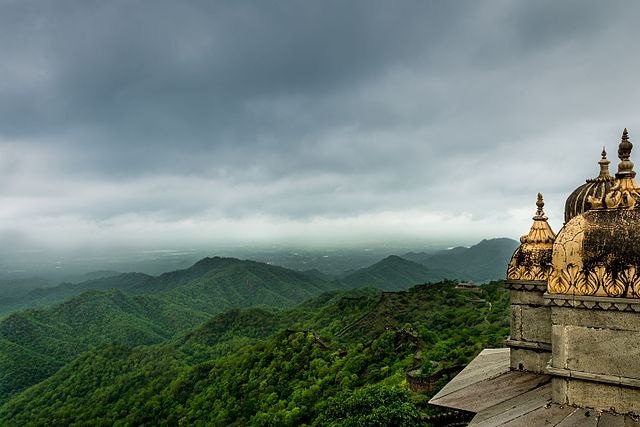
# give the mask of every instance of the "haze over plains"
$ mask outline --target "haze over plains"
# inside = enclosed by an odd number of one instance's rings
[[[335,244],[394,241],[475,243],[482,238],[505,236],[515,238],[529,230],[538,190],[545,195],[547,213],[555,230],[561,226],[564,198],[585,179],[596,175],[600,149],[606,144],[614,170],[616,148],[622,129],[628,126],[632,142],[640,137],[639,54],[636,34],[640,8],[638,2],[554,1],[467,1],[445,2],[406,1],[300,2],[62,1],[5,1],[0,4],[0,203],[0,238],[3,252],[73,251],[129,247],[143,249],[213,248],[235,244]]]

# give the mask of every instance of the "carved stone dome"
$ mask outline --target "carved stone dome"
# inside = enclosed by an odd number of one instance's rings
[[[553,269],[549,279],[548,292],[559,294],[586,295],[636,298],[640,298],[640,188],[636,181],[632,163],[629,159],[632,147],[625,128],[618,152],[621,161],[612,186],[605,194],[587,199],[592,209],[570,218],[558,235],[553,246],[553,254],[552,259]]]
[[[606,157],[606,152],[603,147],[602,158],[599,162],[600,166],[600,173],[598,177],[586,180],[586,183],[575,189],[567,199],[565,205],[565,212],[564,220],[567,224],[570,219],[591,209],[589,198],[593,197],[602,200],[607,192],[609,192],[615,180],[613,176],[610,175],[608,167],[610,162]]]
[[[542,195],[538,193],[536,214],[533,218],[534,221],[528,234],[520,238],[521,245],[517,248],[512,257],[507,270],[507,280],[534,281],[545,281],[548,279],[552,258],[553,243],[556,237],[548,223],[543,210],[544,204]]]

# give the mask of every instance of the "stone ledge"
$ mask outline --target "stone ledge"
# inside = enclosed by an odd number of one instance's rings
[[[505,342],[508,347],[530,349],[539,351],[550,352],[552,348],[550,344],[546,343],[525,341],[511,339],[507,339]]]
[[[589,296],[581,295],[574,295],[554,294],[544,293],[544,302],[545,306],[558,307],[565,307],[596,310],[632,312],[640,313],[640,299]]]
[[[553,367],[548,365],[546,368],[546,373],[553,376],[574,379],[618,385],[634,388],[640,388],[640,379],[637,379],[612,375],[598,374]]]
[[[516,280],[508,279],[504,281],[506,289],[530,291],[545,292],[547,291],[547,281],[532,281]]]

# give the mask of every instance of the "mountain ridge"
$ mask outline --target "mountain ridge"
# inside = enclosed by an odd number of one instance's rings
[[[346,284],[349,288],[364,287],[374,287],[390,291],[404,290],[416,284],[440,281],[447,278],[454,279],[458,277],[456,273],[432,269],[424,265],[406,259],[397,255],[391,255],[368,267],[363,268],[352,273],[340,279],[341,282]]]
[[[12,393],[45,378],[81,352],[100,344],[111,343],[133,345],[157,343],[198,324],[214,315],[230,309],[258,306],[272,310],[290,307],[329,290],[344,287],[338,282],[328,282],[280,267],[257,262],[218,258],[202,260],[191,269],[169,273],[156,277],[133,273],[116,276],[127,279],[117,287],[106,289],[91,289],[46,308],[24,310],[11,313],[0,320],[0,338],[6,345],[0,347],[0,389],[0,400]],[[42,357],[47,361],[35,374],[25,376],[20,373],[29,371],[32,364]],[[112,284],[115,278],[100,279],[100,287]]]
[[[478,243],[468,248],[464,247],[458,247],[433,253],[419,252],[412,252],[401,255],[406,259],[429,267],[434,266],[450,271],[455,271],[458,275],[457,279],[482,282],[504,278],[506,267],[513,253],[519,245],[518,241],[508,238],[496,238],[492,239],[484,239]]]

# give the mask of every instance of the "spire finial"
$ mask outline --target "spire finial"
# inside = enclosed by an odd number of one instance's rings
[[[544,205],[543,197],[541,193],[539,192],[538,191],[536,204],[537,208],[536,214],[534,218],[535,219],[539,219],[545,216],[543,209]]]
[[[628,175],[635,176],[633,169],[634,164],[629,160],[633,146],[629,140],[628,133],[627,129],[625,128],[622,135],[620,143],[618,149],[618,156],[621,161],[618,167],[618,171],[616,174],[616,178],[621,178]]]
[[[605,147],[604,146],[601,155],[601,160],[599,160],[600,170],[599,176],[593,180],[587,180],[587,182],[595,182],[612,181],[613,179],[609,172],[609,167],[610,161],[607,159]]]
[[[538,208],[538,212],[537,210],[536,215],[541,216],[539,215],[544,215],[544,211],[541,209],[544,208],[544,201],[542,198],[542,193],[538,193],[538,200],[536,201],[536,205]]]
[[[548,223],[543,209],[544,205],[543,197],[541,193],[538,193],[536,203],[537,209],[536,214],[533,218],[534,221],[528,234],[521,237],[520,242],[524,244],[551,245],[555,239],[555,235]]]

